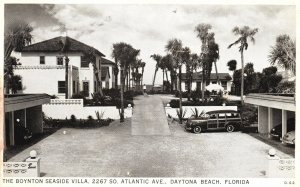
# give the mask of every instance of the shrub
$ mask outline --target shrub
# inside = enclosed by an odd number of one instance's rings
[[[187,110],[186,109],[183,111],[179,109],[177,109],[176,112],[180,122],[181,124],[182,122],[185,118],[184,118],[186,114]]]
[[[77,120],[75,115],[72,114],[70,118],[71,123],[72,122],[75,122]]]

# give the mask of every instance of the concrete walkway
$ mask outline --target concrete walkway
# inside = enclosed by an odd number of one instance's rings
[[[134,101],[134,108],[132,120],[132,135],[170,135],[170,131],[168,125],[164,108],[161,98],[158,96],[152,95],[150,96],[146,95],[144,96],[140,96],[135,98]]]

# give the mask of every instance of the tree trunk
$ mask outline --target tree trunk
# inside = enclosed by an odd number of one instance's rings
[[[164,77],[165,73],[164,75],[164,69],[162,69],[163,73],[163,90],[161,91],[164,91]]]
[[[155,82],[156,74],[158,70],[158,67],[156,67],[153,80],[152,87],[152,92],[154,90],[154,86]]]
[[[120,84],[121,88],[120,90],[121,100],[121,107],[120,118],[120,122],[124,122],[124,87],[125,83],[124,70],[126,68],[122,67],[121,68],[121,86]]]
[[[203,68],[202,70],[202,86],[201,91],[202,95],[201,93],[202,104],[204,101],[205,87],[206,86],[205,77],[205,72]]]
[[[65,99],[68,99],[69,97],[69,92],[68,94],[69,90],[68,78],[69,70],[68,72],[69,68],[69,59],[66,55],[65,60]]]
[[[115,74],[115,88],[118,89],[118,74]]]
[[[214,62],[215,68],[217,79],[217,83],[221,85],[220,83],[218,71],[216,61]]]
[[[143,84],[143,77],[144,71],[144,67],[142,67],[142,74],[140,82],[139,90],[142,90],[142,88],[141,88]]]
[[[244,92],[244,61],[243,52],[243,48],[241,51],[241,62],[242,68],[241,75],[242,73],[241,78],[241,103],[243,106],[244,102],[243,96]]]
[[[187,96],[188,94],[188,101],[192,100],[191,99],[191,70],[189,66],[185,67],[187,68],[187,74],[186,72],[187,78],[186,76],[188,87],[188,91],[187,89],[188,93]]]
[[[179,99],[180,97],[179,102],[179,106],[180,114],[182,115],[183,114],[182,107],[182,95],[181,80],[181,64],[179,67]],[[180,119],[180,124],[182,124],[182,119],[183,115]]]
[[[174,75],[173,74],[173,70],[171,70],[170,73],[171,87],[171,92],[173,92],[174,81],[173,80]]]

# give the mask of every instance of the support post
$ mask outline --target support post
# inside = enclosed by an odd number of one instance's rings
[[[14,111],[12,111],[10,115],[10,121],[9,125],[10,124],[9,128],[9,132],[10,144],[11,146],[15,145],[15,142],[14,133],[15,135],[14,130],[14,124],[15,126],[14,122],[15,124],[14,115]]]
[[[269,107],[268,108],[268,138],[271,138],[270,132],[273,127],[274,120],[273,119],[273,109]]]
[[[287,132],[287,111],[286,110],[282,110],[282,134],[281,139]]]

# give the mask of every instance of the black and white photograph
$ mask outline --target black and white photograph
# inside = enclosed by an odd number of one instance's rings
[[[123,2],[55,1],[36,2],[6,1],[2,4],[3,12],[2,52],[4,61],[1,74],[2,108],[1,166],[4,186],[39,184],[138,185],[249,185],[254,184],[256,179],[263,179],[270,182],[279,178],[279,186],[295,185],[296,181],[296,135],[296,49],[297,8],[296,1],[253,3],[231,3],[191,1],[141,2],[127,0]]]

